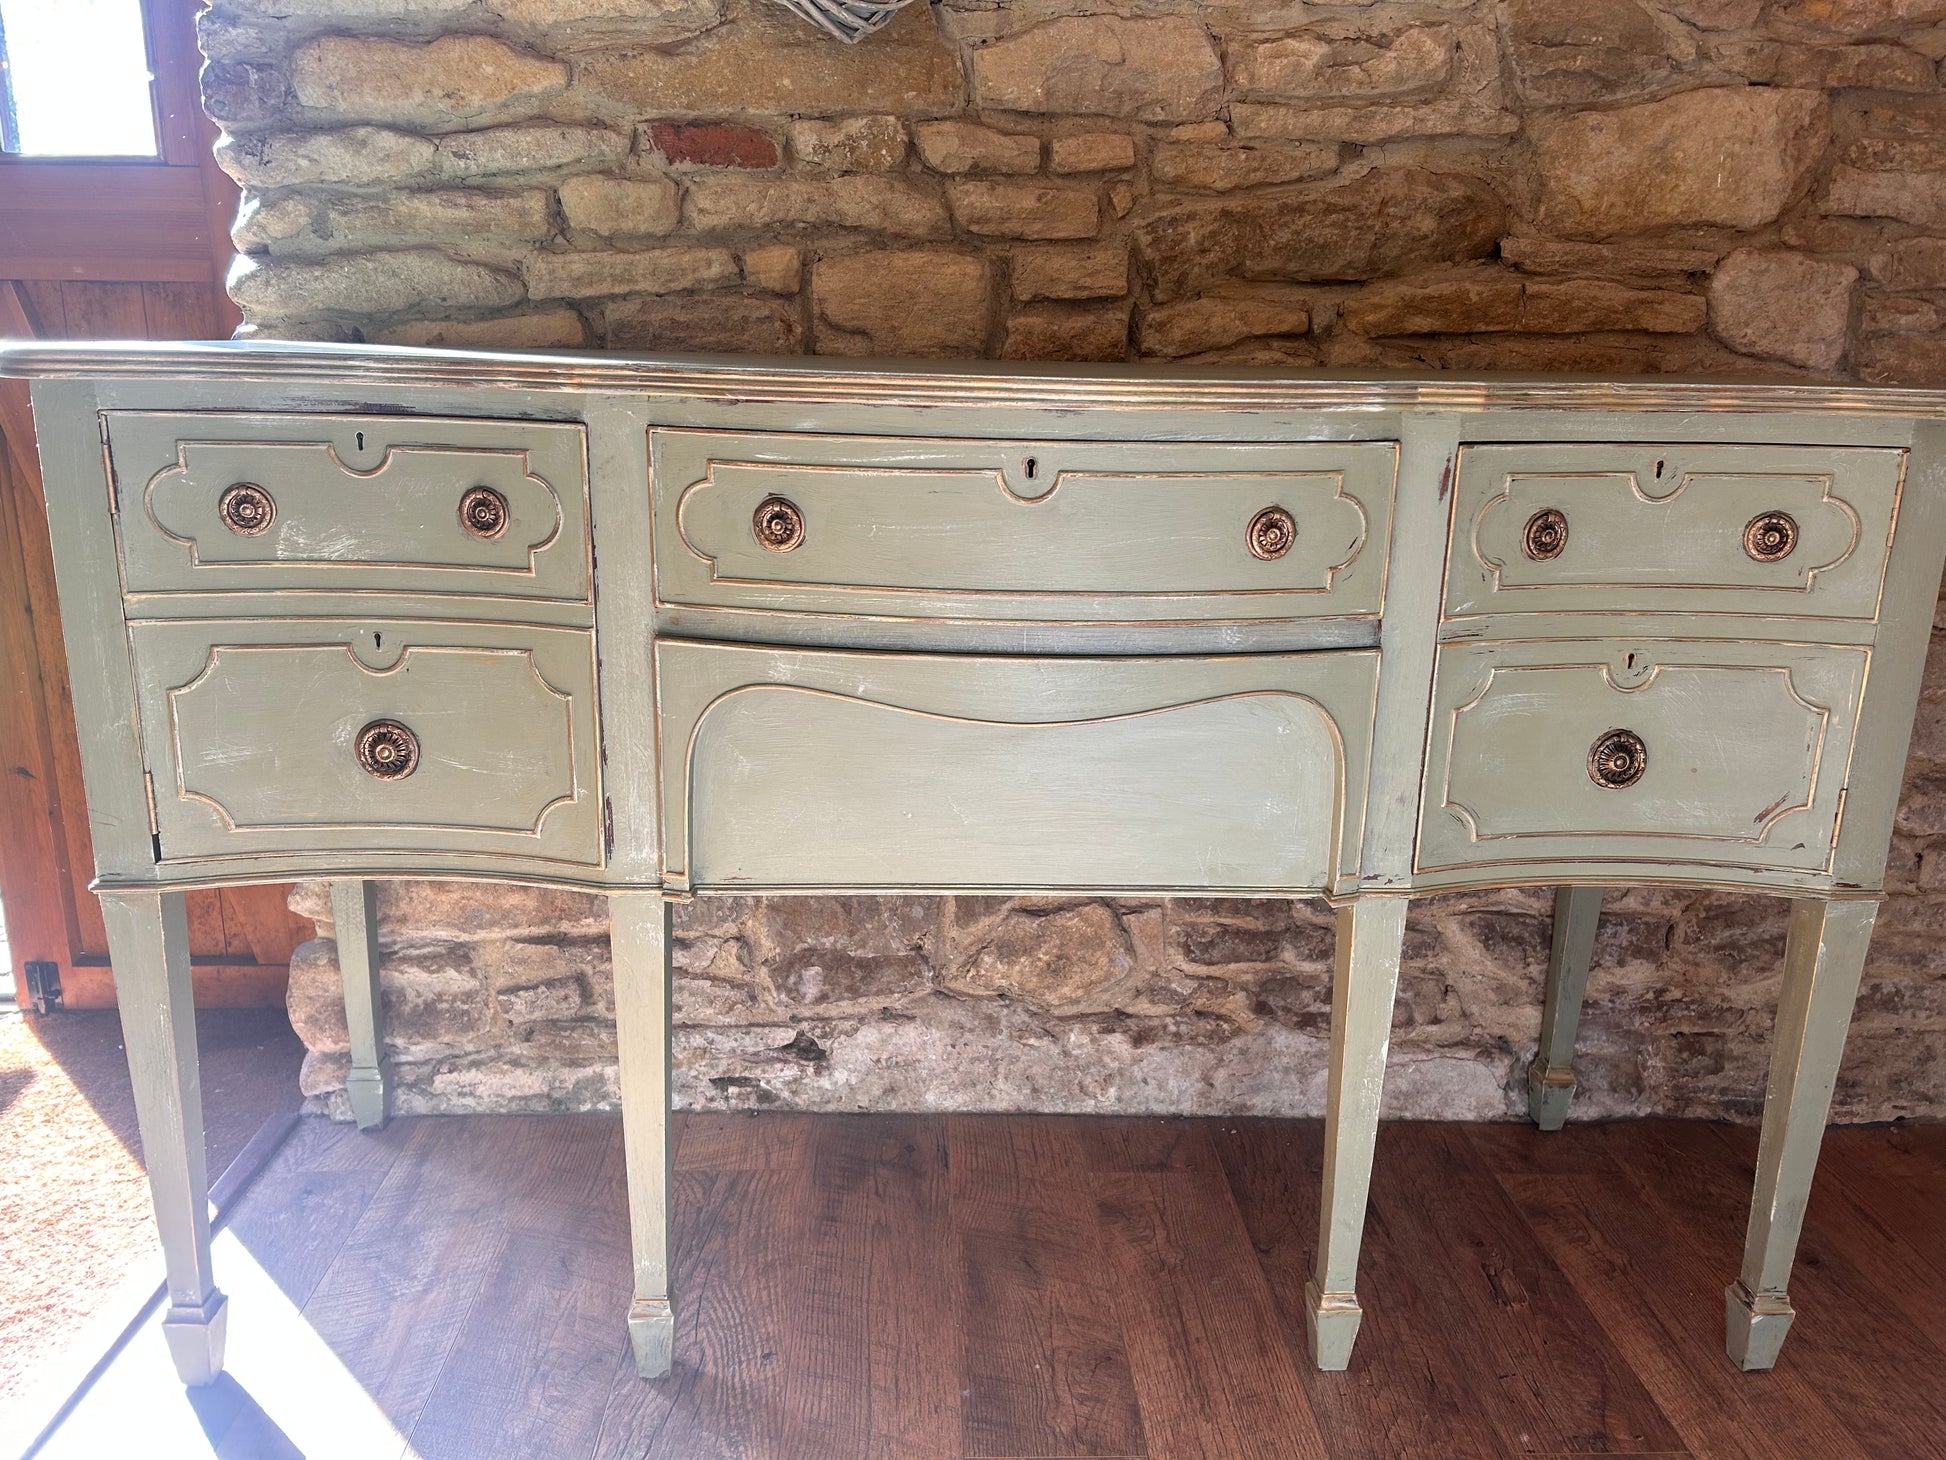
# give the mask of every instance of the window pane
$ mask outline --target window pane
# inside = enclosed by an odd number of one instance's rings
[[[140,0],[0,0],[0,17],[18,136],[16,150],[25,155],[70,156],[156,156],[157,149],[150,74]]]

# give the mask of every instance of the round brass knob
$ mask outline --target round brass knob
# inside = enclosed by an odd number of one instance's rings
[[[275,504],[268,492],[255,483],[238,483],[229,487],[220,497],[218,507],[219,515],[227,528],[238,535],[249,536],[259,535],[268,529],[275,516]]]
[[[1759,562],[1775,562],[1787,556],[1795,549],[1798,537],[1798,525],[1788,513],[1774,511],[1760,514],[1747,525],[1744,534],[1744,547],[1748,556]]]
[[[788,552],[801,545],[805,535],[805,523],[800,509],[785,497],[773,496],[761,501],[753,516],[753,532],[758,542],[766,549],[778,552]]]
[[[1297,531],[1295,521],[1289,512],[1277,505],[1262,509],[1252,520],[1247,531],[1247,541],[1250,552],[1261,560],[1274,560],[1286,554],[1294,543]]]
[[[380,780],[400,780],[412,774],[419,762],[420,750],[417,735],[402,723],[387,718],[370,722],[359,731],[356,741],[356,754],[362,769]]]
[[[499,492],[487,486],[474,486],[461,497],[458,515],[462,526],[470,534],[483,539],[497,538],[506,529],[509,519],[508,500]]]
[[[1523,548],[1526,556],[1535,561],[1545,561],[1558,557],[1566,546],[1569,530],[1566,515],[1557,509],[1549,508],[1535,513],[1527,522],[1523,534]]]
[[[1626,729],[1615,729],[1606,733],[1595,742],[1588,755],[1588,772],[1592,781],[1598,786],[1610,789],[1622,789],[1634,785],[1645,772],[1647,759],[1646,746],[1640,736]]]

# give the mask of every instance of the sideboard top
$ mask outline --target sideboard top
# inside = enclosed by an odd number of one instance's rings
[[[1198,407],[1237,410],[1550,410],[1810,413],[1946,419],[1946,390],[1794,380],[1767,382],[1656,376],[1377,373],[1135,365],[1053,365],[1017,362],[929,362],[622,354],[599,352],[500,352],[292,342],[0,342],[0,377],[109,380],[353,382],[374,387],[505,388],[539,392],[648,392],[689,398],[757,402],[838,402],[923,407],[993,404],[1063,409]]]

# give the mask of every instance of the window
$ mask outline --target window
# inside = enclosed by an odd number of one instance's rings
[[[157,157],[159,150],[151,68],[141,0],[0,0],[0,150],[29,157]]]

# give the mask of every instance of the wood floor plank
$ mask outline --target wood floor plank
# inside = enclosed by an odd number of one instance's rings
[[[457,1119],[429,1117],[411,1120],[404,1145],[386,1179],[302,1310],[306,1318],[403,1432],[410,1433],[507,1239],[508,1223],[522,1192],[521,1173],[543,1159],[554,1134],[546,1117],[480,1116]]]
[[[1517,1209],[1466,1140],[1462,1127],[1402,1121],[1390,1127],[1386,1161],[1374,1169],[1373,1200],[1394,1237],[1424,1264],[1417,1294],[1423,1318],[1461,1336],[1454,1350],[1465,1390],[1496,1425],[1508,1452],[1565,1451],[1613,1453],[1682,1449],[1684,1443],[1561,1271],[1528,1230]]]
[[[1209,1140],[1209,1122],[1175,1117],[1083,1117],[1071,1118],[1087,1153],[1089,1169],[1106,1172],[1149,1172],[1217,1169],[1216,1154]]]
[[[684,1112],[673,1117],[673,1127],[678,1137],[672,1162],[677,1172],[759,1171],[808,1162],[818,1123],[826,1117],[806,1112]]]
[[[410,1432],[413,1446],[423,1460],[520,1460],[537,1455],[580,1457],[593,1453],[619,1355],[627,1346],[623,1323],[632,1290],[624,1165],[619,1120],[613,1117],[535,1117],[549,1126],[545,1148],[517,1177],[520,1196],[508,1220],[507,1236],[478,1291],[462,1342],[455,1344]]]
[[[771,1171],[728,1171],[716,1174],[678,1170],[674,1186],[673,1280],[677,1314],[674,1368],[664,1379],[643,1381],[626,1353],[615,1368],[595,1460],[765,1460],[783,1454],[770,1443],[785,1427],[770,1417],[781,1404],[781,1357],[791,1313],[781,1285],[790,1254],[779,1240],[782,1213],[806,1199],[809,1154],[799,1165],[782,1158]]]
[[[1791,1279],[1792,1300],[1798,1315],[1780,1361],[1812,1379],[1827,1406],[1868,1454],[1890,1460],[1936,1451],[1946,1430],[1946,1356],[1906,1321],[1876,1287],[1815,1229],[1807,1229]],[[1645,1121],[1603,1127],[1601,1131],[1665,1221],[1688,1226],[1719,1264],[1722,1282],[1734,1277],[1741,1250],[1754,1167],[1756,1132],[1691,1122]],[[1698,1325],[1720,1333],[1721,1300],[1710,1314],[1697,1314]]]
[[[1865,1453],[1826,1409],[1814,1388],[1792,1373],[1745,1376],[1734,1369],[1721,1350],[1722,1279],[1686,1232],[1661,1217],[1626,1174],[1562,1176],[1502,1172],[1498,1179],[1691,1451],[1725,1460],[1864,1460]]]
[[[1872,1221],[1941,1273],[1946,1273],[1946,1123],[1834,1128],[1826,1133],[1819,1164],[1820,1177],[1835,1177]],[[1820,1181],[1819,1191],[1832,1183]]]
[[[1130,1365],[1152,1454],[1176,1460],[1302,1460],[1327,1454],[1257,1257],[1212,1150],[1209,1162],[1162,1172],[1095,1172],[1092,1177]]]
[[[402,1122],[374,1133],[315,1117],[301,1118],[228,1219],[227,1226],[296,1306],[303,1307],[383,1184],[409,1137]]]
[[[1449,1331],[1423,1320],[1411,1299],[1416,1285],[1429,1279],[1426,1263],[1400,1247],[1379,1211],[1368,1219],[1358,1279],[1366,1311],[1349,1371],[1321,1373],[1309,1361],[1303,1291],[1316,1256],[1323,1141],[1322,1121],[1228,1120],[1214,1123],[1211,1140],[1272,1295],[1285,1339],[1330,1454],[1366,1457],[1442,1456],[1442,1460],[1497,1460],[1505,1453],[1497,1432],[1481,1412],[1480,1395],[1463,1389]],[[1390,1127],[1381,1127],[1377,1160],[1389,1162]]]
[[[951,1117],[947,1131],[956,1255],[964,1295],[957,1356],[962,1369],[961,1450],[967,1456],[1122,1456],[1145,1454],[1146,1442],[1112,1288],[1102,1260],[1102,1240],[1088,1174],[1089,1149],[1078,1122],[1058,1118]]]

